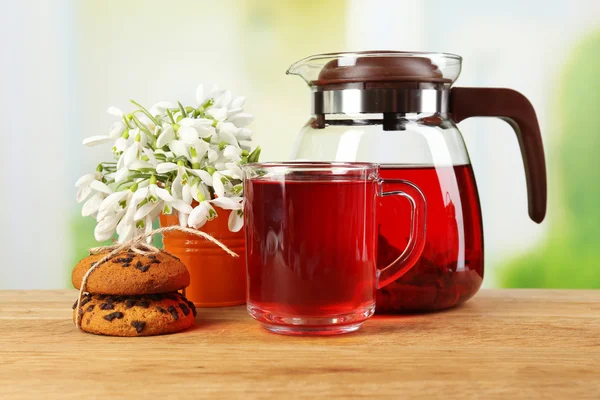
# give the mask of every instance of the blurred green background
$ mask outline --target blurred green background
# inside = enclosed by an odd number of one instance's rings
[[[551,195],[561,212],[548,222],[550,229],[549,235],[530,252],[501,266],[498,272],[500,286],[508,287],[569,288],[600,288],[600,169],[600,160],[595,152],[600,146],[600,128],[594,117],[600,109],[600,32],[595,32],[582,40],[567,55],[565,66],[559,77],[559,85],[553,106],[553,129],[560,138],[554,147],[549,149],[553,163],[549,165],[549,175],[560,183]]]
[[[81,142],[84,137],[105,133],[113,119],[104,112],[111,105],[127,110],[130,97],[149,105],[161,100],[192,102],[197,83],[216,83],[248,98],[246,109],[254,114],[255,143],[262,145],[262,160],[286,159],[298,132],[309,116],[309,91],[299,79],[284,75],[289,64],[314,53],[375,49],[450,52],[463,56],[463,69],[456,86],[509,87],[524,93],[536,108],[547,154],[549,199],[547,219],[539,226],[528,219],[524,173],[517,141],[508,124],[496,119],[468,119],[460,124],[473,163],[482,204],[485,237],[486,287],[533,287],[600,288],[600,232],[595,229],[600,223],[600,161],[592,154],[600,145],[600,131],[594,118],[600,108],[600,2],[592,0],[569,1],[507,0],[502,2],[414,0],[291,0],[279,2],[265,0],[181,1],[174,2],[131,0],[48,1],[3,2],[0,33],[4,61],[1,66],[2,162],[0,208],[3,260],[0,266],[0,288],[69,288],[71,266],[93,246],[93,220],[80,217],[80,206],[75,203],[74,181],[108,156],[108,148],[83,148]]]

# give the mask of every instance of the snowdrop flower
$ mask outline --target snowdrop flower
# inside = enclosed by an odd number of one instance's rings
[[[243,197],[221,197],[211,200],[211,203],[223,209],[228,210],[239,210],[243,208],[243,203],[242,205]]]
[[[119,235],[119,241],[124,242],[134,234],[133,215],[137,206],[142,199],[140,195],[135,193],[139,186],[137,183],[126,190],[112,193],[103,200],[99,207],[97,218],[98,223],[94,232],[96,240],[101,241],[108,240],[116,231]]]
[[[107,185],[102,182],[102,175],[98,170],[95,173],[87,174],[78,179],[75,185],[77,189],[76,201],[79,203],[87,199],[82,208],[82,216],[95,216],[97,213],[100,205],[106,196],[112,193],[112,191]]]
[[[128,148],[124,150],[119,161],[117,165],[118,169],[123,167],[128,168],[134,161],[138,159],[142,150],[143,143],[142,142],[142,133],[137,129],[131,133],[135,135],[133,141]]]
[[[83,140],[82,144],[86,146],[94,146],[105,143],[110,142],[118,138],[122,135],[126,128],[126,125],[122,122],[118,121],[113,123],[107,135],[98,135],[89,137]]]
[[[175,156],[181,157],[185,157],[191,164],[192,168],[197,169],[201,167],[200,162],[209,149],[209,144],[202,140],[197,138],[195,139],[189,137],[190,141],[178,140],[173,140],[170,145],[172,151]]]
[[[148,187],[138,189],[135,196],[141,196],[144,200],[145,204],[137,209],[133,217],[133,221],[139,221],[157,210],[167,214],[171,214],[172,210],[175,209],[181,212],[188,214],[192,212],[192,207],[181,200],[175,198],[165,189],[158,187],[156,183],[156,179],[153,174],[150,180],[150,183]]]
[[[224,148],[223,152],[223,156],[229,160],[229,161],[236,162],[240,162],[241,160],[242,149],[238,147],[230,145],[229,145]]]
[[[172,125],[168,124],[167,124],[161,132],[157,138],[156,142],[156,146],[159,148],[163,148],[163,147],[168,145],[176,138],[174,129]]]
[[[201,118],[195,119],[187,117],[178,122],[179,126],[178,132],[179,136],[185,141],[185,137],[204,138],[209,138],[216,133],[212,120],[205,118]],[[191,129],[195,130],[196,132],[192,131]]]
[[[247,113],[237,113],[227,119],[227,121],[233,124],[237,127],[239,128],[243,128],[247,126],[251,123],[253,122],[254,118],[251,114]]]
[[[127,181],[130,175],[136,172],[144,170],[151,170],[155,169],[158,164],[158,162],[153,152],[148,149],[141,147],[142,155],[140,159],[135,159],[126,166],[124,165],[117,169],[113,176],[115,183],[119,184]]]
[[[107,108],[107,113],[114,116],[121,118],[124,116],[123,112],[119,109],[117,107],[111,106]]]
[[[226,179],[223,174],[219,172],[214,172],[212,178],[213,182],[213,186],[215,194],[219,197],[224,197],[225,195],[225,187],[223,181],[223,180],[227,181],[227,177]]]
[[[236,133],[238,132],[238,128],[236,128],[233,124],[229,122],[228,122],[218,124],[219,134],[217,139],[219,142],[223,142],[229,145],[239,147],[238,141],[236,137]]]
[[[241,209],[239,210],[232,210],[229,216],[228,221],[228,227],[231,232],[239,232],[243,226],[244,224],[244,214],[242,210]]]
[[[239,167],[237,163],[229,162],[231,163],[226,163],[225,166],[227,169],[222,172],[223,174],[231,177],[235,179],[241,180],[242,178],[242,171],[240,167]]]
[[[173,109],[177,107],[176,105],[170,102],[166,101],[162,101],[153,105],[149,110],[152,115],[164,117],[166,114],[166,110],[169,109]]]
[[[191,187],[191,192],[193,197],[199,204],[193,209],[189,215],[188,222],[189,226],[197,229],[203,226],[208,221],[212,220],[218,216],[216,212],[210,203],[210,194],[204,185],[201,183]]]

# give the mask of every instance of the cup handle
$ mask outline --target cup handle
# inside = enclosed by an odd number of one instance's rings
[[[426,219],[427,207],[425,197],[419,188],[411,182],[403,180],[391,179],[389,180],[379,179],[379,196],[383,197],[390,196],[399,196],[405,198],[410,203],[411,209],[411,229],[408,243],[406,247],[399,257],[387,266],[378,270],[378,289],[383,287],[394,281],[402,276],[412,268],[420,257],[424,249],[426,238]],[[383,192],[383,183],[393,183],[402,187],[402,190]]]

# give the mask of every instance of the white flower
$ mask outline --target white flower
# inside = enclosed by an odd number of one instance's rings
[[[124,150],[117,164],[117,168],[119,169],[123,167],[129,168],[134,161],[138,159],[141,155],[143,147],[146,143],[146,136],[136,128],[131,133],[134,139],[129,146],[129,147]]]
[[[125,129],[126,128],[124,123],[120,121],[113,123],[107,135],[98,135],[87,138],[83,140],[82,144],[86,146],[94,146],[100,144],[106,143],[116,139],[121,136]]]
[[[196,139],[190,138],[192,139],[188,141],[178,140],[173,140],[170,145],[172,151],[175,156],[180,157],[184,157],[192,163],[192,167],[196,169],[200,167],[200,162],[209,149],[209,144],[204,141],[204,140],[196,138]]]
[[[230,145],[229,145],[224,148],[223,152],[223,156],[229,160],[229,161],[236,162],[240,162],[241,160],[242,149],[238,147]]]
[[[236,113],[227,120],[239,128],[243,128],[250,124],[252,121],[253,123],[254,118],[251,114],[247,113]]]
[[[170,102],[166,101],[162,101],[153,105],[149,110],[152,115],[157,116],[164,117],[167,109],[172,109],[177,107],[176,105]]]
[[[158,148],[161,148],[171,143],[171,141],[175,139],[175,133],[174,128],[169,123],[162,131],[158,136],[156,144]]]
[[[240,181],[243,177],[241,168],[240,168],[237,163],[231,163],[233,162],[229,163],[225,163],[225,167],[228,169],[221,172],[225,175],[227,175],[235,179],[239,179]]]
[[[127,226],[131,212],[130,207],[134,194],[135,190],[129,189],[128,190],[112,193],[103,200],[99,207],[97,218],[98,223],[94,232],[96,240],[101,241],[108,240],[116,231],[119,235],[119,240],[123,241],[131,235],[124,234],[128,232],[129,226]],[[128,212],[127,218],[124,218]]]
[[[189,226],[197,229],[201,228],[206,222],[211,220],[217,217],[217,213],[211,205],[209,201],[201,201],[192,211],[189,216],[188,221]]]
[[[124,116],[122,115],[124,115],[122,111],[116,107],[112,106],[111,106],[107,108],[107,113],[114,116],[121,118]]]
[[[97,171],[94,173],[87,174],[78,179],[75,186],[77,188],[76,201],[80,203],[87,199],[82,208],[82,216],[95,216],[104,198],[112,192],[108,186],[102,182],[102,174]]]
[[[229,122],[221,123],[217,125],[219,132],[217,140],[218,140],[218,143],[223,142],[233,146],[239,147],[238,141],[236,137],[236,134],[238,130],[233,124]]]
[[[217,132],[213,126],[213,121],[209,119],[203,118],[199,118],[195,119],[187,117],[178,122],[180,126],[178,132],[179,136],[185,141],[187,137],[192,137],[191,135],[196,136],[193,138],[209,138]],[[192,129],[196,131],[194,135]]]
[[[212,176],[214,192],[219,197],[224,197],[225,195],[225,187],[223,181],[224,180],[228,180],[219,172],[214,172]]]
[[[192,196],[199,204],[193,209],[189,215],[188,222],[189,226],[197,229],[203,226],[207,222],[217,217],[217,213],[209,202],[210,194],[202,182],[191,187],[190,189]]]
[[[243,226],[244,222],[244,214],[242,210],[232,210],[229,216],[228,221],[228,227],[231,232],[236,232],[240,231]]]
[[[137,195],[142,196],[146,203],[137,209],[133,217],[133,221],[140,221],[148,215],[156,210],[169,214],[175,209],[181,212],[189,214],[192,210],[192,207],[184,202],[183,200],[174,198],[167,190],[159,187],[155,183],[151,183],[148,187],[138,189]]]
[[[211,203],[223,209],[228,210],[239,210],[243,208],[243,203],[242,205],[243,197],[221,197],[211,200]]]

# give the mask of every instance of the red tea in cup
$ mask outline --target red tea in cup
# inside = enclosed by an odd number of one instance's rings
[[[245,168],[245,214],[248,292],[248,309],[251,315],[271,331],[290,334],[331,334],[348,332],[358,329],[363,322],[373,314],[379,273],[377,269],[377,205],[381,182],[377,165],[362,163],[293,163],[271,164],[251,164]],[[388,267],[400,272],[408,270],[407,264],[414,263],[415,257],[405,258]],[[414,220],[412,226],[422,228],[423,199],[413,200],[415,214],[420,211],[421,221]],[[418,240],[413,240],[413,254],[423,249],[416,245]],[[422,233],[418,239],[423,240]]]

